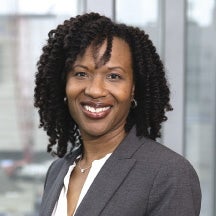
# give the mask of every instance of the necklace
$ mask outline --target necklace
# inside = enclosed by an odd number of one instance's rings
[[[91,165],[88,167],[84,168],[80,167],[80,166],[81,156],[77,164],[77,165],[80,170],[81,173],[85,173],[86,170],[90,168],[91,168],[92,165]]]

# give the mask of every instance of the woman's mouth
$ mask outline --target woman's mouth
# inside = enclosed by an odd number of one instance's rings
[[[85,109],[90,112],[94,113],[98,113],[106,111],[111,108],[109,107],[111,106],[105,107],[96,108],[86,105],[85,104],[84,109]]]
[[[100,119],[105,117],[110,113],[111,107],[112,106],[101,106],[101,103],[99,107],[99,105],[94,106],[88,105],[84,104],[86,105],[82,105],[84,114],[88,117],[94,119]]]

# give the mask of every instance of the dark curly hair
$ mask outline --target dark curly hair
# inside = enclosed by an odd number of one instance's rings
[[[108,18],[97,13],[91,13],[80,15],[65,21],[55,29],[49,32],[47,44],[43,48],[43,52],[37,64],[36,83],[34,98],[34,103],[35,107],[39,108],[40,123],[40,127],[43,127],[49,137],[48,152],[55,152],[59,157],[63,157],[67,153],[69,142],[72,149],[79,138],[79,132],[78,127],[70,115],[68,107],[64,100],[65,96],[66,74],[70,70],[78,55],[83,55],[87,47],[92,43],[94,48],[94,55],[97,55],[98,50],[105,40],[107,40],[107,47],[103,56],[100,60],[99,64],[104,64],[109,60],[112,47],[112,40],[114,36],[122,39],[127,42],[131,50],[135,87],[134,97],[139,105],[136,108],[131,110],[127,118],[127,122],[125,126],[126,133],[136,124],[137,136],[145,136],[154,140],[160,136],[161,122],[168,120],[164,112],[172,110],[170,103],[170,93],[165,75],[164,68],[159,56],[154,46],[146,33],[138,28],[121,24],[115,23]],[[53,149],[56,145],[56,150]]]

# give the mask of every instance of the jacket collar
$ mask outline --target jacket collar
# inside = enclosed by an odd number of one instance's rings
[[[119,145],[113,153],[114,156],[120,159],[128,159],[132,158],[133,155],[139,148],[144,142],[143,138],[136,135],[136,127],[134,126],[129,132],[128,134]]]

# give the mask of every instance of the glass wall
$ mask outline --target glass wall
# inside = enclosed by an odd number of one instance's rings
[[[115,17],[116,21],[139,27],[149,34],[151,39],[156,47],[157,47],[158,51],[161,50],[161,36],[162,18],[160,13],[161,9],[159,0],[150,0],[152,1],[144,0],[136,0],[136,4],[134,1],[128,0],[116,0],[115,3]]]
[[[44,133],[38,129],[38,116],[33,106],[33,99],[34,77],[36,70],[35,66],[41,52],[41,49],[47,38],[48,31],[55,27],[59,23],[63,22],[63,20],[77,14],[81,9],[77,1],[63,0],[59,1],[39,0],[1,0],[0,15],[0,104],[0,136],[1,140],[0,145],[0,215],[36,215],[39,202],[43,187],[43,183],[45,174],[49,165],[53,159],[46,153],[46,147],[47,139]]]
[[[214,216],[214,204],[215,170],[215,140],[216,100],[216,45],[215,41],[216,35],[216,0],[208,0],[204,1],[200,0],[187,0],[187,26],[186,63],[186,84],[185,125],[185,150],[186,156],[193,164],[198,172],[202,187],[203,199],[201,216]]]

